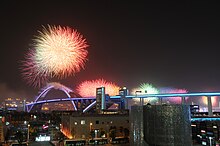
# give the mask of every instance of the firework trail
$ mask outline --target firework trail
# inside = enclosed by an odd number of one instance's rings
[[[79,94],[83,97],[95,97],[96,95],[96,88],[103,87],[105,87],[105,93],[111,95],[109,96],[118,95],[119,93],[119,91],[120,87],[115,84],[111,82],[108,82],[102,79],[96,79],[98,80],[85,81],[78,85],[76,89],[78,93]]]

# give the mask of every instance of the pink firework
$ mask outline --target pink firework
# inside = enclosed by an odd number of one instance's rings
[[[186,93],[189,92],[185,89],[181,89],[171,88],[160,88],[160,93],[163,93],[161,94],[166,93]],[[181,103],[182,99],[181,97],[166,97],[168,98],[164,98],[163,100],[168,101],[174,103]],[[186,99],[188,98],[187,96]]]
[[[88,53],[87,49],[88,45],[87,45],[86,41],[80,33],[75,30],[68,27],[54,26],[49,26],[48,24],[48,30],[44,27],[42,32],[39,31],[39,34],[34,40],[33,46],[36,51],[35,52],[35,63],[39,68],[37,69],[41,72],[46,73],[52,76],[56,76],[60,78],[65,78],[65,77],[73,74],[80,71],[84,66],[87,59],[87,57],[86,59]]]
[[[111,82],[108,82],[102,79],[96,79],[98,80],[85,81],[80,84],[77,88],[76,91],[77,89],[78,94],[79,94],[83,97],[95,97],[96,95],[96,88],[103,87],[105,87],[105,93],[111,95],[109,96],[118,95],[119,93],[119,91],[120,87],[115,84]]]
[[[36,87],[40,87],[44,85],[45,85],[48,80],[48,75],[47,77],[46,73],[43,73],[38,70],[38,66],[35,63],[35,57],[33,49],[32,51],[31,49],[25,57],[25,59],[26,60],[22,61],[21,72],[22,77],[26,82],[29,85]]]

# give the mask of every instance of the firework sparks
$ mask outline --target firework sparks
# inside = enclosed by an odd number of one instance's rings
[[[87,45],[86,41],[81,34],[74,30],[68,27],[54,26],[49,26],[48,24],[48,30],[44,27],[42,32],[39,31],[39,35],[34,39],[34,43],[33,46],[36,50],[36,63],[39,67],[41,72],[45,72],[48,74],[56,76],[62,78],[73,74],[80,71],[81,68],[84,68],[85,63],[87,59],[86,58],[88,53],[87,49],[88,45]]]
[[[139,84],[141,85],[137,88],[132,89],[131,94],[133,95],[137,94],[134,92],[139,91],[140,91],[140,94],[158,94],[159,93],[158,89],[153,86],[153,85],[146,83],[141,83],[143,84]]]
[[[119,91],[120,87],[115,84],[111,82],[108,82],[102,79],[96,79],[98,80],[85,81],[80,84],[77,88],[78,89],[76,89],[79,94],[84,97],[95,97],[96,95],[96,88],[103,87],[105,87],[105,93],[111,95],[109,96],[118,95],[119,93]]]
[[[44,85],[45,85],[48,80],[49,77],[45,74],[47,73],[40,72],[38,67],[35,62],[35,60],[34,51],[32,50],[31,49],[25,57],[25,59],[23,62],[22,60],[21,73],[22,78],[26,81],[27,84],[32,86],[35,87],[40,87]]]
[[[153,85],[146,83],[141,83],[143,84],[139,84],[141,85],[137,88],[132,89],[131,92],[132,95],[136,95],[139,94],[137,95],[150,94],[157,94],[159,93],[158,89],[153,86]],[[148,97],[150,98],[145,98],[144,101],[144,103],[151,102],[152,102],[158,99],[159,98],[153,97]],[[141,100],[138,98],[134,98],[135,103],[136,102]],[[139,91],[138,93],[136,92]]]
[[[72,75],[79,71],[83,68],[84,69],[85,62],[87,61],[87,57],[88,53],[87,48],[88,46],[86,41],[81,34],[74,30],[68,27],[52,26],[48,25],[48,29],[44,27],[42,31],[39,31],[39,35],[34,38],[33,47],[27,54],[25,57],[25,61],[22,61],[22,68],[21,66],[23,80],[26,80],[29,85],[35,86],[41,87],[39,86],[45,85],[49,78],[55,77],[62,78]]]

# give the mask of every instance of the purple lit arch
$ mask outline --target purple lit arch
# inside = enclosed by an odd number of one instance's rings
[[[53,82],[52,83],[48,83],[47,86],[40,90],[42,91],[37,97],[34,102],[35,103],[41,103],[54,102],[62,101],[62,99],[58,99],[50,100],[42,101],[40,102],[39,100],[40,98],[44,98],[51,89],[56,89],[62,91],[67,95],[68,99],[71,99],[71,97],[70,93],[73,92],[72,90],[65,86],[59,83]],[[26,107],[28,112],[30,112],[33,108],[35,104],[31,103],[29,104],[27,104]],[[76,105],[75,104],[73,100],[70,100],[72,104],[75,111],[77,111]]]

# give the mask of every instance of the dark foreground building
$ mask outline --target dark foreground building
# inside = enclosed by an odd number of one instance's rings
[[[142,146],[148,146],[146,145],[153,146],[187,146],[191,146],[192,144],[190,113],[190,107],[187,105],[146,105],[142,107],[134,106],[131,109],[130,121],[131,125],[131,134],[130,141],[131,145]]]

